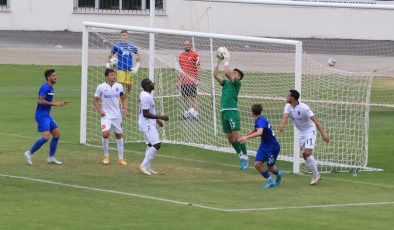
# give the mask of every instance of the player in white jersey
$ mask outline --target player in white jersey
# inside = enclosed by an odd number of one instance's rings
[[[141,172],[148,175],[157,174],[151,167],[150,164],[153,159],[156,152],[160,149],[161,145],[158,132],[156,128],[156,122],[160,127],[164,127],[164,122],[169,120],[168,116],[164,115],[156,115],[156,108],[154,100],[151,93],[154,89],[154,83],[150,79],[146,78],[141,83],[143,90],[140,95],[140,105],[139,116],[138,121],[139,129],[143,134],[147,145],[145,157],[142,163],[140,164],[139,169]]]
[[[311,110],[308,105],[298,101],[300,96],[299,92],[295,90],[290,90],[287,96],[287,103],[285,107],[281,122],[280,132],[283,132],[289,116],[293,121],[297,129],[298,133],[299,144],[304,158],[306,162],[308,168],[312,171],[313,175],[310,185],[315,185],[320,179],[320,175],[317,169],[317,162],[312,153],[315,145],[316,139],[316,128],[318,129],[322,137],[325,142],[329,142],[329,137],[324,131],[322,127],[317,118]]]
[[[103,165],[109,165],[109,159],[108,140],[111,129],[115,134],[117,144],[119,164],[122,165],[127,165],[127,162],[123,158],[124,147],[122,135],[122,118],[121,111],[119,105],[119,98],[122,106],[122,110],[125,116],[128,116],[127,104],[125,98],[123,87],[121,84],[116,82],[116,75],[114,70],[110,69],[106,69],[105,73],[106,81],[98,86],[95,93],[94,98],[94,104],[101,117],[102,144],[104,153]],[[100,107],[100,100],[101,99],[102,104]]]

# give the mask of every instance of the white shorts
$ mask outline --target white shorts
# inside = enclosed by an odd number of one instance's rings
[[[118,134],[122,134],[122,118],[110,118],[102,117],[101,120],[101,126],[102,132],[110,130]]]
[[[158,132],[155,126],[151,127],[152,126],[148,126],[148,130],[146,131],[140,131],[143,133],[146,143],[147,144],[154,145],[158,143],[160,143],[159,136]]]
[[[299,135],[299,144],[302,151],[304,151],[306,149],[314,149],[316,141],[316,136],[317,132],[316,131],[312,131],[308,133],[306,133]]]

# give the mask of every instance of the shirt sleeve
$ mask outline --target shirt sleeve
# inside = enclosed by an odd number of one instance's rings
[[[314,115],[314,114],[311,109],[310,109],[308,105],[304,104],[305,106],[304,110],[305,108],[304,113],[309,117],[315,116]]]
[[[95,97],[100,98],[101,98],[101,93],[102,95],[101,89],[101,88],[102,87],[98,86],[95,93]]]
[[[256,123],[256,128],[261,128],[266,129],[268,127],[268,123],[265,119],[261,118],[257,120]]]
[[[282,113],[290,113],[291,111],[291,105],[288,103],[287,103],[284,108],[284,112]]]
[[[39,97],[46,97],[47,93],[49,92],[49,88],[44,85],[39,89]]]
[[[124,89],[122,84],[118,84],[120,85],[120,94],[118,95],[123,96],[124,96]]]
[[[117,45],[114,45],[111,50],[112,54],[114,54],[118,52],[118,48]]]
[[[133,53],[137,54],[138,52],[138,48],[137,47],[133,45]]]
[[[150,108],[151,101],[150,98],[144,95],[142,95],[140,99],[141,101],[141,110],[149,110]]]

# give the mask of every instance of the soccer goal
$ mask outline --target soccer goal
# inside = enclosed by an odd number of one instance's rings
[[[216,48],[223,46],[227,47],[231,54],[230,66],[238,68],[245,72],[238,103],[241,116],[241,133],[244,134],[255,126],[250,110],[252,103],[263,103],[263,113],[269,120],[281,145],[280,160],[293,161],[293,172],[298,173],[303,169],[296,134],[291,122],[284,133],[278,133],[281,118],[289,89],[298,89],[302,96],[301,100],[307,102],[319,118],[332,140],[329,144],[324,143],[319,136],[316,153],[322,172],[347,171],[351,169],[368,170],[380,170],[367,167],[368,157],[368,134],[369,104],[372,75],[368,73],[355,73],[336,70],[310,60],[303,52],[301,41],[182,31],[108,24],[85,22],[83,34],[81,116],[80,143],[85,144],[101,144],[100,117],[93,104],[93,98],[96,86],[104,81],[104,72],[108,54],[111,48],[119,39],[119,32],[126,29],[129,33],[129,41],[137,46],[141,55],[141,64],[139,72],[133,78],[133,88],[127,99],[131,115],[123,121],[124,137],[125,142],[144,142],[143,137],[138,130],[137,120],[139,94],[142,90],[140,84],[142,79],[149,77],[155,82],[154,96],[158,112],[169,115],[170,119],[160,131],[161,140],[165,143],[186,145],[226,152],[235,153],[228,143],[221,126],[219,105],[221,88],[212,76]],[[182,51],[185,39],[191,40],[194,49],[199,53],[200,63],[198,94],[198,106],[199,120],[183,117],[184,110],[177,78],[181,71],[178,61],[178,56]],[[248,152],[253,155],[257,149],[260,141],[257,137],[247,143]],[[154,33],[154,61],[149,62],[150,54],[149,49],[150,33]]]

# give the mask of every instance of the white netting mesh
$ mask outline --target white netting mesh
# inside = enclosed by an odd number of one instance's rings
[[[215,81],[213,94],[211,67],[210,39],[200,37],[189,37],[163,34],[155,34],[155,80],[156,88],[154,92],[158,113],[169,114],[170,120],[161,131],[161,138],[164,142],[191,145],[217,150],[233,152],[222,130],[219,107],[221,88]],[[330,144],[324,144],[319,135],[315,153],[323,171],[343,171],[351,168],[367,166],[367,138],[370,90],[372,77],[372,73],[358,73],[337,70],[317,62],[308,54],[303,54],[302,100],[310,106],[331,138]],[[213,39],[213,56],[219,46],[226,46],[231,54],[231,67],[237,67],[245,72],[238,103],[241,116],[241,133],[245,134],[253,128],[254,122],[250,110],[251,104],[262,103],[264,108],[263,114],[268,118],[274,130],[278,132],[288,89],[294,89],[295,49],[293,45],[272,44],[224,39]],[[92,101],[96,87],[105,80],[103,72],[107,56],[111,48],[119,39],[119,30],[108,30],[101,32],[94,28],[90,28],[89,39],[88,95],[87,108],[87,142],[97,144],[101,142],[100,119]],[[199,121],[183,118],[182,100],[176,80],[180,70],[177,57],[182,51],[184,39],[193,40],[194,48],[200,55],[201,69],[198,91]],[[129,38],[138,48],[141,54],[141,66],[137,75],[133,79],[133,89],[127,97],[132,116],[124,119],[124,138],[126,142],[144,141],[137,127],[138,100],[141,90],[140,81],[148,76],[149,37],[147,33],[129,31]],[[290,121],[284,134],[276,133],[281,146],[280,159],[293,160],[293,127]],[[247,142],[248,149],[251,154],[259,147],[259,137]]]

